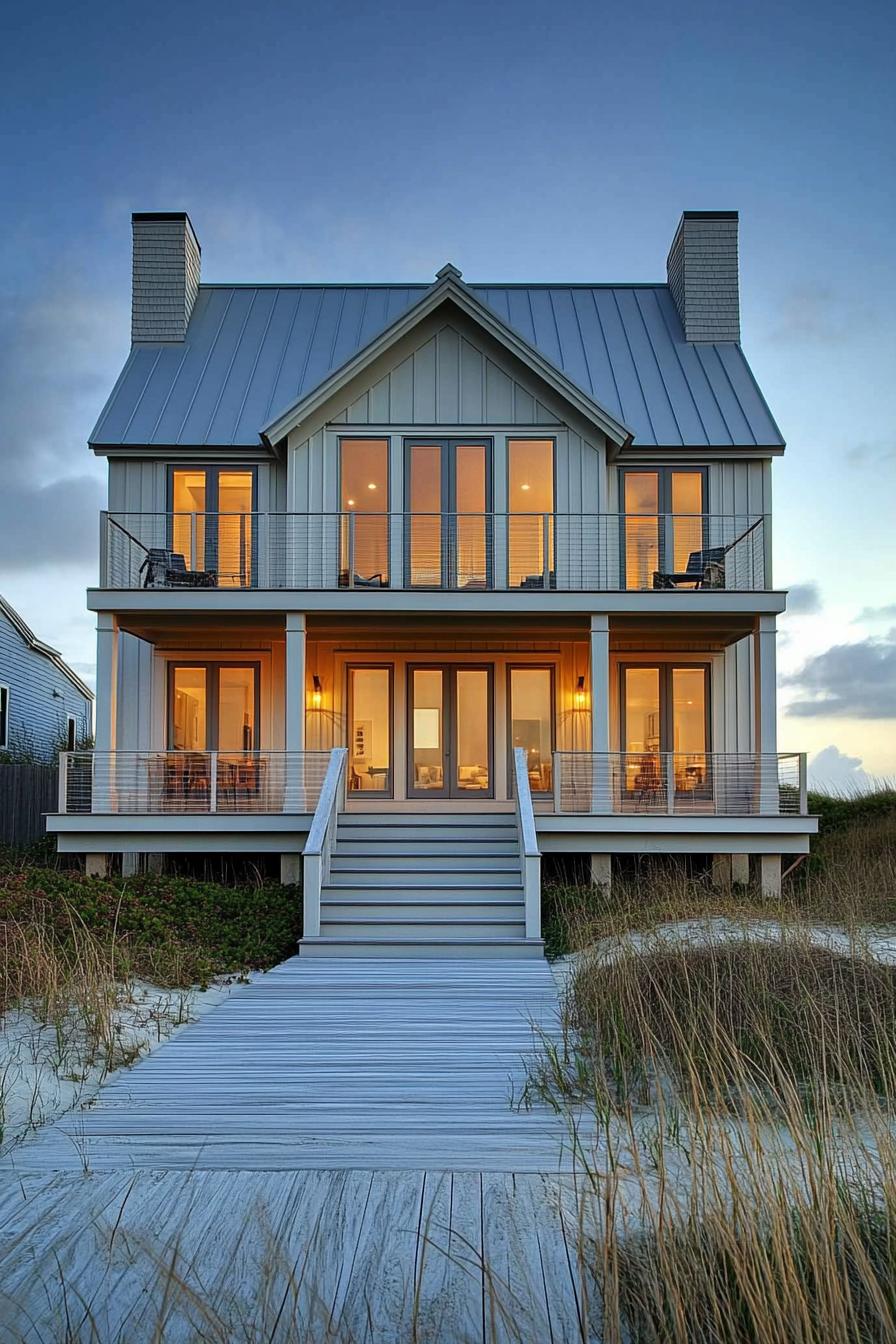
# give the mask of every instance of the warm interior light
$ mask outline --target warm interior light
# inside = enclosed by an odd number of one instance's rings
[[[351,508],[355,506],[355,500],[351,498],[350,497],[347,501],[347,504],[350,509]]]
[[[580,674],[577,680],[574,700],[576,708],[584,708],[587,701],[587,696],[585,686],[585,676]]]
[[[321,681],[318,675],[314,673],[313,678],[313,687],[311,699],[313,708],[320,708],[322,701],[322,686]]]
[[[367,487],[369,491],[374,491],[378,488],[375,482],[369,482]]]
[[[522,491],[529,491],[530,487],[529,483],[522,483],[520,487]]]

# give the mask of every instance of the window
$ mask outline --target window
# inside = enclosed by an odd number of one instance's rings
[[[8,747],[9,743],[9,698],[10,696],[9,687],[5,685],[0,685],[0,749],[4,749]]]
[[[340,442],[340,501],[341,523],[340,552],[340,585],[345,586],[386,587],[389,583],[389,480],[387,439],[356,439],[342,438]]]
[[[67,717],[66,742],[66,750],[70,752],[76,750],[77,744],[77,720],[72,714]]]
[[[659,468],[654,470],[626,469],[622,474],[622,511],[624,515],[624,553],[625,581],[627,589],[648,589],[655,586],[654,575],[686,573],[689,556],[703,548],[706,493],[706,473],[702,468],[686,469]]]
[[[169,674],[169,748],[173,750],[201,752],[212,750],[236,754],[257,751],[259,714],[259,665],[255,664],[171,664]]]
[[[508,702],[510,725],[509,740],[511,755],[509,779],[513,782],[514,776],[512,753],[518,746],[525,750],[530,787],[532,793],[546,793],[552,790],[552,764],[554,719],[553,700],[553,668],[525,666],[509,668]]]
[[[508,513],[509,587],[539,588],[555,586],[554,557],[554,439],[509,439],[508,444]]]
[[[491,586],[490,510],[491,506],[491,441],[434,440],[405,442],[406,509],[410,517],[406,560],[411,587],[483,589]]]
[[[351,733],[349,747],[349,790],[353,792],[365,791],[387,796],[392,792],[391,752],[392,748],[392,666],[349,668],[349,720]]]
[[[684,665],[627,665],[622,668],[622,747],[625,754],[625,785],[628,796],[639,798],[654,793],[659,799],[665,786],[665,761],[671,757],[676,796],[702,797],[709,783],[708,772],[710,689],[709,665],[697,663]]]
[[[171,521],[170,549],[184,557],[186,567],[192,571],[214,572],[218,587],[250,587],[253,581],[253,515],[255,488],[255,469],[234,469],[222,467],[172,468],[170,485]]]

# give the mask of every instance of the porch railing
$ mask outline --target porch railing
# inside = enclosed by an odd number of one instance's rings
[[[224,514],[112,513],[103,514],[100,585],[111,589],[244,588],[307,590],[447,589],[469,591],[763,590],[767,585],[765,516],[744,514],[654,515],[562,513],[246,513]]]
[[[514,794],[524,895],[526,938],[541,938],[541,858],[537,835],[528,770],[526,751],[521,747],[516,747],[513,752]]]
[[[768,816],[807,815],[806,757],[804,753],[772,754],[740,753],[676,753],[672,752],[598,753],[560,751],[554,754],[554,811],[561,814],[675,816]]]
[[[329,752],[116,751],[110,752],[85,751],[60,753],[59,812],[73,814],[99,813],[120,815],[167,814],[307,814],[315,811],[328,764]]]
[[[329,879],[330,861],[335,845],[339,811],[345,806],[347,748],[339,747],[330,752],[327,768],[303,853],[303,932],[305,937],[315,937],[320,935],[321,890]]]

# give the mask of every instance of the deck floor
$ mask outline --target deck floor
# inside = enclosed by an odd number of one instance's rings
[[[515,1109],[537,1029],[557,1032],[559,1001],[551,970],[544,961],[293,959],[236,992],[221,1006],[105,1086],[93,1105],[70,1114],[10,1153],[0,1173],[0,1342],[52,1338],[63,1314],[88,1322],[83,1338],[132,1344],[151,1339],[432,1341],[568,1341],[594,1337],[578,1264],[579,1211],[567,1122],[543,1108]]]

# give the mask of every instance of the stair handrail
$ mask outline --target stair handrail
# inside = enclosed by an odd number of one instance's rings
[[[514,793],[524,895],[526,938],[541,938],[541,854],[538,844],[534,810],[528,772],[526,752],[522,747],[515,747],[513,754],[515,788]]]
[[[344,790],[347,755],[347,747],[337,747],[332,750],[303,853],[303,936],[315,937],[320,935],[320,917],[321,889],[329,877],[330,861],[335,842],[340,804],[344,802]]]

